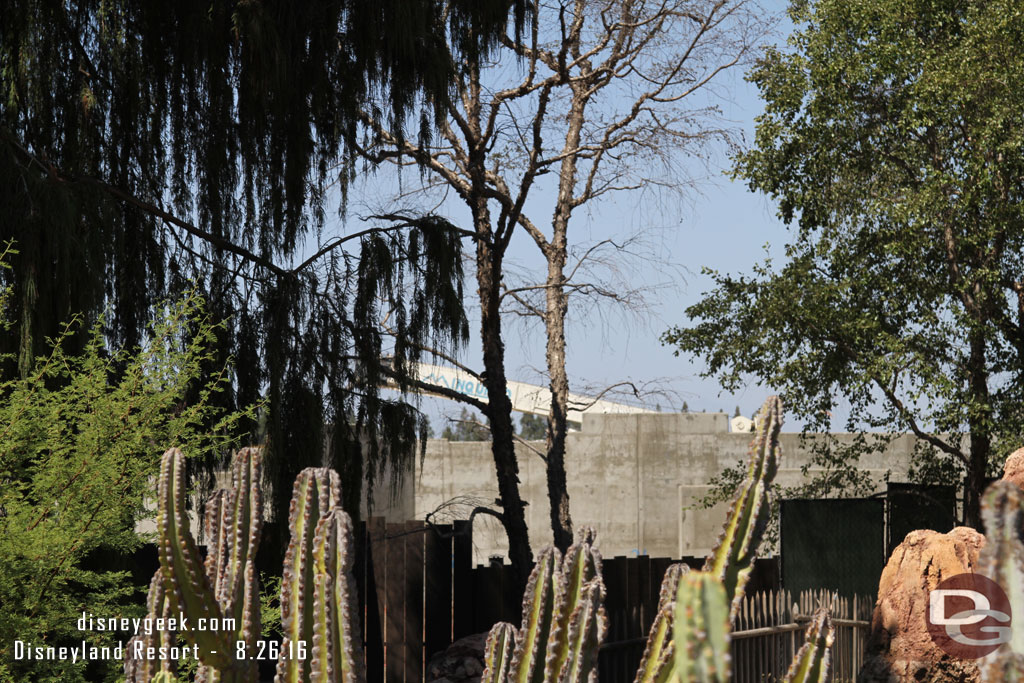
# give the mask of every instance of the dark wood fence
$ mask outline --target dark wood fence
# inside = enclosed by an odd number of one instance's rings
[[[461,637],[487,631],[497,620],[520,624],[521,598],[508,565],[472,567],[472,541],[469,525],[460,521],[451,526],[426,527],[422,521],[386,523],[381,519],[373,519],[360,526],[356,563],[368,681],[373,682],[408,683],[428,680],[428,659]],[[657,608],[661,581],[667,566],[680,560],[642,556],[605,558],[603,565],[609,628],[600,656],[600,676],[603,681],[631,681],[640,661],[646,637]],[[777,560],[759,560],[749,590],[778,589],[779,571]],[[691,567],[700,568],[704,558],[683,558]]]

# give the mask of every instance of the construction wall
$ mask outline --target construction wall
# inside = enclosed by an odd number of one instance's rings
[[[746,458],[752,434],[729,432],[726,414],[663,414],[633,415],[585,415],[581,431],[568,435],[566,466],[574,525],[591,525],[598,531],[599,547],[605,556],[644,554],[675,557],[708,554],[719,535],[725,514],[725,504],[709,510],[689,509],[710,490],[706,483],[721,471]],[[376,509],[374,514],[421,518],[451,501],[457,501],[436,516],[439,523],[466,516],[475,503],[493,506],[498,493],[490,442],[454,442],[430,440],[423,460],[391,501],[380,500],[389,510]],[[527,521],[535,550],[551,542],[544,464],[537,453],[521,443],[518,448],[522,497],[528,502]],[[883,478],[890,469],[892,481],[904,481],[914,443],[913,437],[903,435],[892,442],[886,452],[861,459],[861,465],[884,490]],[[475,562],[486,563],[490,555],[507,555],[504,532],[492,517],[476,516],[473,532]],[[804,481],[800,468],[810,457],[800,446],[798,433],[781,434],[783,454],[776,482],[783,486],[794,486]],[[853,440],[853,435],[839,434],[837,438]],[[533,445],[542,452],[543,443]]]

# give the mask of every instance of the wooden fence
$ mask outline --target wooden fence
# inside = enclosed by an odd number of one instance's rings
[[[496,621],[520,622],[521,599],[508,566],[472,567],[472,541],[468,524],[459,521],[452,526],[426,527],[422,521],[386,523],[381,519],[371,519],[358,530],[356,573],[367,675],[369,682],[410,683],[429,679],[428,659],[461,637],[487,631]],[[642,556],[605,558],[603,566],[609,627],[599,661],[601,681],[632,681],[658,604],[661,580],[668,565],[681,560]],[[755,569],[750,591],[778,588],[778,561],[761,560]],[[683,558],[691,567],[700,568],[704,558]],[[777,623],[766,616],[756,623],[764,625]]]
[[[873,603],[870,597],[839,598],[824,591],[805,591],[795,597],[786,590],[752,593],[745,598],[735,624],[732,639],[733,680],[737,683],[782,681],[797,650],[804,643],[804,632],[813,612],[820,606],[828,606],[835,636],[832,648],[832,682],[837,683],[854,682],[862,663]]]

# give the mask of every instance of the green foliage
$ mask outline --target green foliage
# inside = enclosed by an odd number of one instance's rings
[[[482,422],[480,417],[463,408],[457,420],[449,420],[449,424],[442,431],[440,438],[452,441],[488,441],[492,438],[488,425]]]
[[[32,362],[27,376],[0,382],[0,560],[0,670],[8,681],[57,681],[112,680],[118,663],[73,664],[69,661],[12,661],[14,639],[50,645],[112,645],[122,634],[77,630],[76,621],[83,611],[100,618],[142,615],[134,602],[138,592],[127,572],[96,569],[109,564],[101,558],[122,556],[141,545],[133,524],[144,515],[143,502],[159,466],[157,444],[168,441],[184,444],[197,456],[215,456],[235,444],[231,436],[243,414],[222,415],[214,398],[227,386],[227,368],[208,382],[200,383],[201,369],[210,362],[210,347],[219,328],[209,322],[201,300],[193,294],[178,302],[163,306],[151,324],[151,340],[137,350],[113,350],[106,345],[100,324],[86,331],[75,318],[53,342],[49,354]],[[83,353],[71,356],[65,349],[77,342]]]
[[[520,419],[520,426],[519,437],[526,441],[535,440],[545,440],[548,428],[548,421],[544,418],[540,416],[528,413],[524,413]]]
[[[1024,55],[1016,48],[1024,31],[1024,14],[1013,0],[984,3],[819,0],[793,3],[791,49],[770,51],[748,76],[759,88],[767,109],[758,119],[755,147],[737,158],[736,175],[773,199],[794,234],[781,267],[768,261],[741,277],[711,272],[715,287],[686,312],[693,323],[667,332],[663,341],[707,361],[706,373],[732,390],[751,377],[779,389],[809,431],[829,431],[837,396],[850,408],[848,431],[914,432],[923,438],[917,470],[953,482],[966,472],[971,481],[966,504],[968,521],[977,524],[978,496],[986,470],[1001,459],[1024,424],[1024,327],[1017,311],[1022,289],[1019,265],[1024,255],[1024,129]],[[847,447],[835,441],[822,447],[817,463],[838,489],[857,485],[856,457],[885,443],[864,440]]]

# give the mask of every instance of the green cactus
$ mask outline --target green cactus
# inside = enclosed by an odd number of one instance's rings
[[[247,449],[235,455],[231,490],[218,492],[207,505],[205,521],[210,553],[201,567],[185,513],[184,457],[173,448],[164,455],[159,488],[160,569],[150,589],[150,615],[180,609],[189,619],[235,617],[238,627],[232,632],[186,631],[185,636],[198,646],[202,664],[197,681],[253,681],[256,669],[247,661],[234,661],[235,640],[251,641],[259,631],[258,588],[253,564],[262,523],[259,450]],[[729,631],[751,572],[767,519],[770,486],[778,465],[782,402],[771,396],[761,409],[747,476],[732,505],[719,544],[701,572],[688,572],[682,564],[670,567],[664,579],[659,607],[635,681],[639,683],[726,683],[730,678]],[[275,682],[362,681],[361,658],[357,648],[359,628],[351,573],[353,550],[351,521],[340,508],[341,493],[338,476],[333,470],[309,468],[295,482],[289,517],[291,537],[286,556],[281,589],[282,623],[285,633]],[[582,529],[564,557],[553,547],[542,551],[526,585],[521,629],[505,623],[494,625],[487,642],[484,683],[535,683],[596,680],[598,651],[608,625],[603,606],[605,589],[592,529]],[[1024,603],[1023,552],[1013,529],[1020,529],[1020,492],[999,489],[987,504],[993,528],[1002,531],[991,561],[1016,588],[1012,597]],[[823,683],[827,679],[833,630],[825,611],[817,613],[785,680],[795,683]],[[168,666],[155,670],[150,662],[125,662],[128,683],[175,680]],[[146,643],[170,643],[173,634],[148,635]]]
[[[730,616],[729,601],[724,586],[716,577],[705,572],[691,572],[680,577],[674,615],[674,680],[707,683],[718,683],[728,681],[730,676],[729,631]]]
[[[511,624],[500,622],[490,631],[485,646],[484,660],[485,667],[481,679],[481,683],[497,683],[509,680],[516,637],[516,630]]]
[[[654,619],[634,683],[661,683],[668,681],[674,669],[674,654],[673,627],[676,598],[681,578],[690,568],[682,563],[675,563],[667,569],[661,585],[658,610]]]
[[[731,603],[730,620],[734,619],[744,595],[744,588],[753,569],[757,548],[763,536],[770,512],[769,491],[777,469],[780,452],[778,441],[782,420],[782,407],[780,398],[773,396],[767,399],[757,415],[757,426],[746,477],[735,497],[717,547],[702,570],[715,576],[723,585],[727,600]]]
[[[282,643],[282,656],[278,663],[276,681],[280,683],[300,683],[309,679],[313,664],[310,658],[297,655],[300,647],[311,648],[314,628],[314,606],[316,579],[314,555],[317,526],[332,509],[340,505],[341,497],[340,480],[336,472],[327,468],[307,468],[295,479],[289,514],[290,541],[285,556],[281,588],[281,617],[284,636]],[[293,657],[286,656],[291,650]]]
[[[171,610],[181,612],[193,627],[181,632],[188,642],[197,647],[201,664],[196,680],[211,683],[231,683],[256,680],[256,662],[236,657],[236,643],[243,640],[251,645],[259,631],[258,586],[254,565],[262,524],[261,467],[259,450],[243,449],[235,455],[232,470],[232,489],[213,498],[207,508],[206,528],[209,534],[209,555],[205,564],[200,562],[198,549],[190,532],[187,512],[184,456],[175,448],[164,453],[158,490],[159,551],[163,581]],[[199,624],[235,625],[233,629],[194,628]]]
[[[605,590],[601,574],[601,557],[594,547],[594,533],[592,529],[584,528],[577,535],[575,542],[562,558],[556,548],[544,548],[529,578],[524,596],[522,626],[518,633],[509,623],[497,623],[488,636],[487,665],[481,681],[497,682],[536,683],[560,681],[583,681],[596,679],[597,655],[607,627],[607,620],[603,606]],[[514,639],[514,649],[510,663],[507,655]]]
[[[144,651],[150,649],[175,646],[174,635],[166,630],[154,630],[149,633],[142,633],[130,639],[125,648],[125,668],[126,680],[130,683],[137,681],[176,681],[173,660],[163,660],[143,658],[134,658],[137,643]],[[147,600],[148,615],[167,618],[171,617],[171,605],[165,590],[162,572],[158,568],[151,582]]]
[[[233,457],[231,489],[217,491],[206,505],[204,527],[208,545],[206,561],[201,565],[185,509],[184,457],[174,448],[164,454],[159,484],[158,521],[161,568],[151,583],[148,606],[150,617],[181,611],[194,628],[180,633],[198,648],[200,662],[196,683],[231,683],[257,680],[256,660],[238,654],[255,653],[255,641],[260,632],[259,587],[254,562],[263,522],[260,449],[243,449]],[[356,683],[362,680],[358,618],[351,572],[354,556],[351,521],[340,508],[341,492],[337,472],[324,468],[308,468],[295,481],[289,519],[291,538],[285,560],[281,592],[282,622],[285,632],[276,680],[303,683],[312,681]],[[168,663],[127,659],[125,665],[127,683],[169,683],[176,680]],[[173,645],[175,634],[165,632],[135,637],[147,647]],[[233,630],[193,630],[201,618],[236,625]]]
[[[831,648],[834,638],[834,632],[826,609],[819,608],[815,613],[808,628],[805,643],[796,654],[784,680],[790,683],[827,683],[829,678],[831,659]]]
[[[979,573],[993,580],[1005,590],[1010,603],[1013,618],[1010,623],[1010,640],[982,659],[979,668],[982,681],[992,682],[1017,681],[1024,679],[1024,599],[1024,546],[1021,535],[1024,528],[1024,494],[1018,486],[1008,481],[997,481],[990,486],[983,496],[982,517],[985,527],[986,542],[979,557]]]

